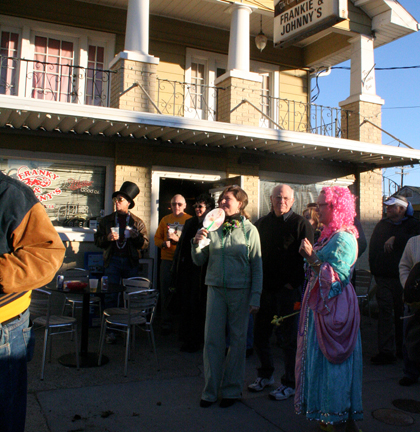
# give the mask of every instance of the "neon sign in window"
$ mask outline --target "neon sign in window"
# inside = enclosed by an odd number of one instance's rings
[[[75,165],[63,162],[51,162],[4,159],[0,161],[0,169],[6,174],[26,184],[31,187],[38,199],[44,206],[53,224],[57,226],[80,227],[88,227],[90,219],[95,219],[100,215],[104,205],[105,177],[106,170],[105,166]]]

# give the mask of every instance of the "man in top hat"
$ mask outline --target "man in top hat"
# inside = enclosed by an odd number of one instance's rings
[[[396,361],[395,353],[402,358],[403,330],[403,323],[400,319],[403,315],[403,289],[399,277],[399,263],[409,238],[420,234],[420,222],[413,215],[413,208],[404,196],[394,195],[387,199],[384,203],[386,207],[386,217],[376,225],[371,237],[369,247],[369,265],[377,286],[376,296],[378,305],[378,343],[379,353],[370,359],[373,364],[390,364]]]
[[[99,223],[98,229],[94,236],[95,245],[104,249],[104,275],[109,277],[109,282],[117,284],[124,278],[134,277],[138,275],[138,270],[140,254],[139,250],[148,248],[149,242],[147,231],[144,222],[128,210],[134,208],[134,199],[140,192],[136,184],[128,181],[124,182],[119,191],[114,192],[112,196],[115,206],[116,211],[102,218]],[[105,307],[109,307],[116,306],[117,294],[109,294],[105,296]]]

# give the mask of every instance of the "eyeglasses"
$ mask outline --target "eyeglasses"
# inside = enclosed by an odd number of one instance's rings
[[[184,205],[184,203],[171,203],[171,206],[180,206]]]
[[[205,210],[206,206],[207,205],[199,204],[194,204],[193,207],[195,209],[200,208],[198,209],[204,208]]]
[[[127,201],[126,199],[120,196],[115,198],[114,197],[114,201],[118,202],[122,202]]]

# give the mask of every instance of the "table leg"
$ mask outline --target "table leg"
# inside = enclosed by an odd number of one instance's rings
[[[82,319],[81,328],[81,346],[79,359],[81,368],[96,367],[98,366],[98,354],[95,352],[89,352],[88,349],[89,315],[90,311],[90,293],[84,293],[83,296]],[[65,354],[58,359],[60,363],[66,366],[71,367],[75,367],[77,366],[75,354]],[[109,358],[103,355],[101,361],[101,366],[109,362]]]

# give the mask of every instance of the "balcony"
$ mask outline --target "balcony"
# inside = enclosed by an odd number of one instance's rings
[[[100,106],[109,106],[109,97],[112,71],[82,67],[67,63],[54,63],[0,56],[0,94],[31,98],[34,99]]]
[[[70,64],[62,64],[0,56],[0,94],[16,96],[26,98],[106,107],[110,107],[110,90],[114,71],[83,67]],[[268,94],[266,90],[261,90],[259,106],[250,104],[260,117],[259,126],[262,127],[310,133],[339,138],[347,138],[347,132],[343,131],[341,123],[343,116],[347,117],[349,112],[339,109],[274,97]],[[220,87],[194,84],[157,78],[156,100],[151,101],[159,114],[205,120],[218,121],[217,101],[219,95],[227,89]]]

